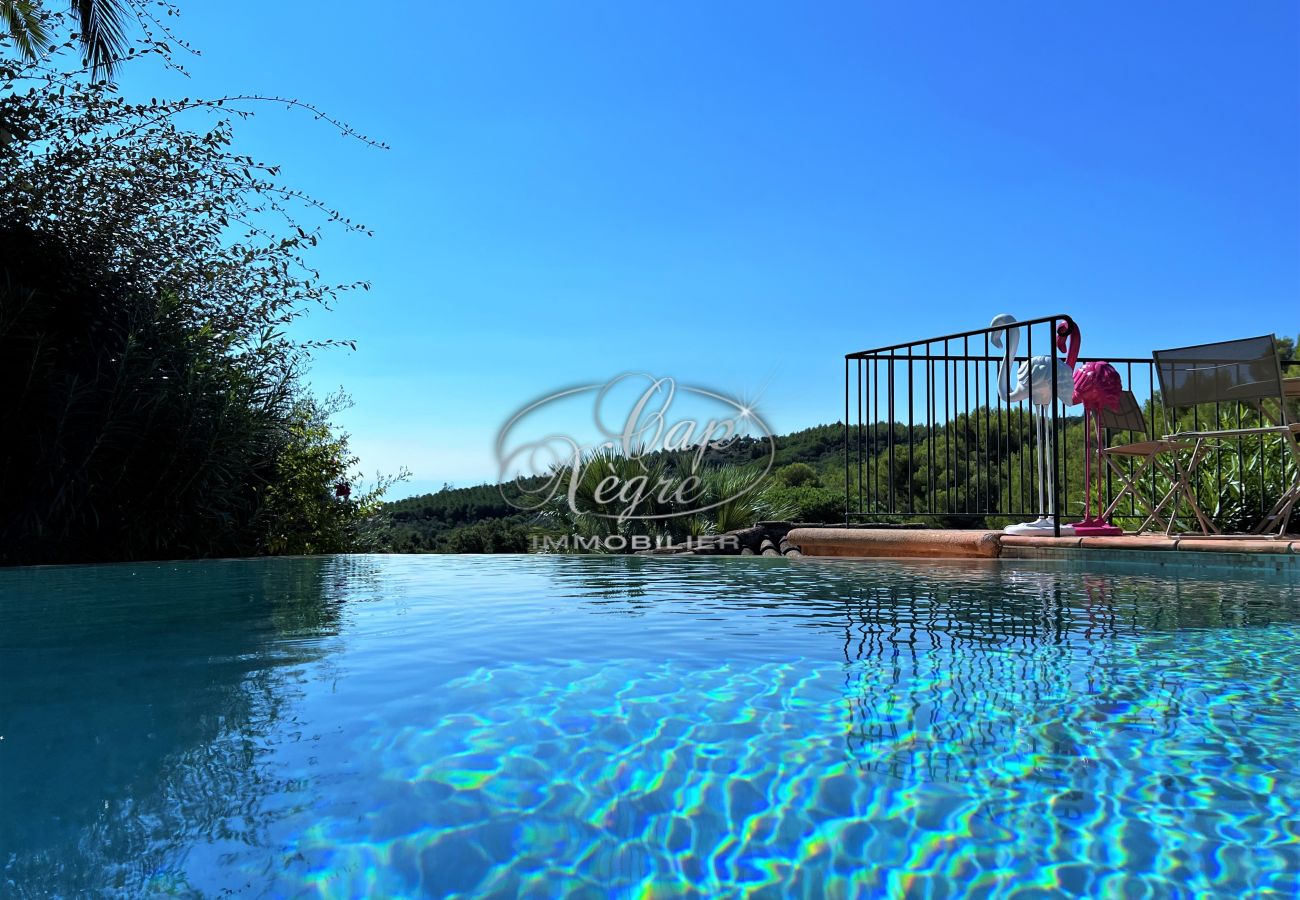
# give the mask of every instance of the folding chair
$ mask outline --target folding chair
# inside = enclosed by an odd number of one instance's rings
[[[1142,488],[1142,480],[1151,472],[1162,474],[1173,484],[1178,484],[1178,474],[1172,462],[1178,452],[1192,445],[1164,439],[1149,439],[1100,448],[1101,457],[1120,481],[1121,485],[1102,515],[1102,520],[1110,520],[1127,494],[1147,516],[1137,530],[1139,534],[1144,532],[1153,524],[1165,530],[1169,523],[1160,513],[1173,497],[1167,494],[1163,502],[1156,506],[1148,501]],[[1108,440],[1112,432],[1128,432],[1130,438],[1149,435],[1146,418],[1132,391],[1125,390],[1118,410],[1102,409],[1099,415]],[[1124,457],[1132,460],[1127,467],[1120,462]],[[1162,455],[1170,455],[1170,460],[1161,462]]]
[[[1278,404],[1278,415],[1273,424],[1246,428],[1181,431],[1165,436],[1165,440],[1194,443],[1191,458],[1185,466],[1177,462],[1179,454],[1174,453],[1180,481],[1176,487],[1191,500],[1204,531],[1221,532],[1206,520],[1195,504],[1191,481],[1201,460],[1215,440],[1243,436],[1280,436],[1296,463],[1290,483],[1284,486],[1275,504],[1252,531],[1257,534],[1275,530],[1278,535],[1285,534],[1292,510],[1300,500],[1300,445],[1297,441],[1300,425],[1291,421],[1273,335],[1154,352],[1154,357],[1164,405],[1169,412],[1169,422],[1176,422],[1176,410],[1218,403],[1249,403],[1262,411],[1262,401],[1271,400]],[[1172,532],[1177,509],[1171,511],[1167,533]]]

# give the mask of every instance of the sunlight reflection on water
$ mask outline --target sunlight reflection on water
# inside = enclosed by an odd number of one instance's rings
[[[1156,578],[1115,569],[1081,573],[1033,563],[962,564],[596,557],[342,557],[1,570],[0,839],[7,892],[21,896],[222,892],[272,896],[837,896],[1224,895],[1300,891],[1300,589],[1293,582],[1190,572]]]

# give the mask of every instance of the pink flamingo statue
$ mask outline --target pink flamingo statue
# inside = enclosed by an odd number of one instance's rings
[[[1093,454],[1090,447],[1090,434],[1095,426],[1097,442],[1097,465],[1099,476],[1102,470],[1101,450],[1106,446],[1100,413],[1104,409],[1116,410],[1120,408],[1123,391],[1120,375],[1113,366],[1103,361],[1091,361],[1080,366],[1073,374],[1074,398],[1084,405],[1085,490],[1085,518],[1073,526],[1074,534],[1085,536],[1100,536],[1119,535],[1123,531],[1102,518],[1103,504],[1099,495],[1097,507],[1098,515],[1094,518],[1092,514],[1091,470]]]

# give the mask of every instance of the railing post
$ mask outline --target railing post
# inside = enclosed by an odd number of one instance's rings
[[[857,443],[858,449],[858,501],[857,506],[859,517],[865,519],[869,518],[868,509],[872,507],[870,490],[864,491],[864,482],[867,476],[866,458],[870,446],[869,439],[870,435],[865,423],[871,419],[869,392],[874,393],[871,377],[874,361],[871,366],[864,366],[865,360],[858,358],[857,363],[858,429]]]
[[[895,436],[894,427],[895,405],[894,399],[895,383],[894,369],[895,365],[895,351],[891,351],[888,364],[887,385],[887,407],[889,451],[889,471],[888,475],[889,493],[889,511],[891,515],[896,513],[896,489],[894,476],[895,468]]]
[[[850,511],[850,492],[849,473],[850,469],[849,458],[850,410],[850,389],[849,385],[850,369],[850,362],[848,356],[845,356],[844,401],[845,405],[844,424],[844,448],[845,498],[845,523],[846,527],[851,524]]]
[[[1061,504],[1061,469],[1059,464],[1061,452],[1059,443],[1062,439],[1058,426],[1058,390],[1056,374],[1057,360],[1057,320],[1053,319],[1050,323],[1049,345],[1050,349],[1050,363],[1047,374],[1051,384],[1051,436],[1048,443],[1051,450],[1052,482],[1052,495],[1049,499],[1049,504],[1053,512],[1053,528],[1055,537],[1060,537],[1061,519],[1063,512]]]

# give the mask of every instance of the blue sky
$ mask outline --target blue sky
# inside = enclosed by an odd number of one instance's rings
[[[177,31],[203,51],[187,80],[150,66],[127,67],[121,82],[127,96],[272,93],[307,99],[393,147],[379,152],[339,137],[310,117],[269,107],[240,129],[240,148],[283,166],[285,178],[374,228],[376,237],[331,236],[317,258],[328,278],[371,280],[375,287],[301,323],[300,336],[356,339],[359,349],[319,355],[309,379],[322,392],[345,386],[357,404],[341,417],[367,472],[410,466],[415,476],[397,495],[495,478],[493,439],[505,419],[538,394],[636,369],[750,399],[777,433],[834,420],[841,414],[844,352],[984,325],[1000,311],[1023,318],[1068,311],[1082,324],[1085,355],[1143,355],[1156,348],[1300,327],[1300,13],[1292,0],[1237,4],[1219,2],[719,4],[652,3],[389,3],[380,5],[232,2],[183,4]]]

